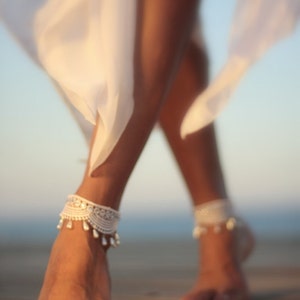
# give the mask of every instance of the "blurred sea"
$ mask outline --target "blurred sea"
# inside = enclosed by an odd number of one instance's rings
[[[119,227],[119,231],[124,240],[138,239],[165,238],[187,238],[191,236],[193,225],[193,221],[190,215],[183,214],[179,216],[178,212],[176,215],[160,216],[161,215],[152,216],[138,217],[131,215],[123,215]],[[241,212],[242,217],[251,227],[258,239],[285,239],[300,240],[300,212],[291,208],[286,210],[279,210],[267,212],[249,211],[245,212]],[[58,217],[39,219],[35,218],[23,220],[22,219],[0,220],[0,244],[14,242],[23,243],[47,243],[54,239],[56,235],[56,222],[58,222]]]

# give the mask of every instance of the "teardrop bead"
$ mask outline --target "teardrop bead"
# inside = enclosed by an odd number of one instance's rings
[[[193,233],[193,237],[194,239],[198,239],[200,236],[200,231],[198,226],[194,228]]]
[[[110,237],[110,245],[115,248],[116,246],[116,245],[115,241],[113,237]]]
[[[63,219],[60,219],[59,224],[58,222],[57,229],[61,230],[60,229],[62,228],[63,224]]]
[[[107,240],[104,235],[103,237],[102,235],[102,241],[101,242],[103,246],[107,246],[108,244]]]
[[[73,228],[72,220],[69,220],[66,226],[66,228],[71,229]]]
[[[226,222],[226,226],[227,230],[231,231],[232,230],[236,227],[237,222],[235,218],[231,218]]]
[[[118,233],[116,232],[114,236],[115,242],[118,247],[120,244],[120,237]]]
[[[96,229],[93,229],[93,236],[95,239],[99,238],[99,234]]]
[[[198,239],[200,238],[202,234],[205,234],[207,230],[206,229],[206,228],[198,226],[196,226],[193,231],[193,237],[194,239]]]
[[[89,226],[87,222],[85,221],[83,221],[82,226],[83,226],[83,230],[86,231],[90,230],[89,229]]]

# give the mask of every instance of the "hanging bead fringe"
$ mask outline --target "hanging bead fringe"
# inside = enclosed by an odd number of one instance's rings
[[[57,229],[61,229],[66,221],[65,227],[69,229],[73,229],[73,221],[82,221],[82,228],[85,232],[91,230],[92,234],[95,239],[100,239],[102,246],[110,246],[117,247],[120,243],[120,239],[117,233],[117,225],[120,218],[120,213],[112,208],[96,204],[84,198],[77,195],[69,195],[66,203],[64,208],[60,214],[60,220],[57,226]]]
[[[95,239],[99,239],[101,234],[101,243],[104,246],[109,246],[109,245],[115,248],[120,245],[120,238],[118,233],[117,232],[112,236],[107,235],[107,236],[99,232],[94,228],[92,227],[92,234]],[[82,227],[84,231],[88,231],[91,229],[90,227],[91,225],[85,220],[83,221],[82,222]],[[63,227],[65,219],[61,218],[58,223],[57,228],[59,231]],[[73,229],[73,221],[71,220],[65,220],[67,221],[66,226],[66,228],[71,229]]]
[[[238,222],[236,218],[232,217],[231,217],[224,222],[213,225],[213,232],[216,234],[220,234],[222,231],[222,225],[225,224],[225,226],[226,230],[231,231],[235,229],[238,225]],[[203,235],[207,233],[208,229],[209,226],[201,225],[198,224],[194,227],[193,234],[194,239],[198,239]]]

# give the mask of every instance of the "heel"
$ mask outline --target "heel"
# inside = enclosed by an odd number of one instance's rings
[[[241,225],[237,227],[237,232],[238,248],[239,258],[241,262],[245,262],[253,252],[255,247],[255,238],[253,233],[249,226],[248,226],[246,222],[241,219],[239,219],[239,225]]]

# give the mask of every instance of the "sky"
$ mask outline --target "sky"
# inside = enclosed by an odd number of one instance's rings
[[[78,127],[44,72],[35,65],[18,46],[4,27],[0,24],[0,142],[0,196],[1,202],[0,219],[8,219],[13,215],[17,218],[52,218],[59,213],[67,195],[74,192],[80,182],[85,167],[82,161],[87,157],[88,148]],[[300,25],[293,34],[272,48],[245,76],[235,92],[229,105],[217,121],[218,137],[220,152],[229,192],[233,201],[239,209],[260,210],[291,208],[300,210],[300,159],[299,111],[300,89]],[[126,215],[144,216],[188,214],[191,209],[189,196],[165,141],[160,131],[156,129],[151,136],[143,153],[131,177],[123,198],[121,210]],[[225,61],[227,51],[226,47],[230,23],[235,1],[229,0],[221,7],[218,0],[205,0],[202,8],[204,31],[210,55],[212,79]]]

